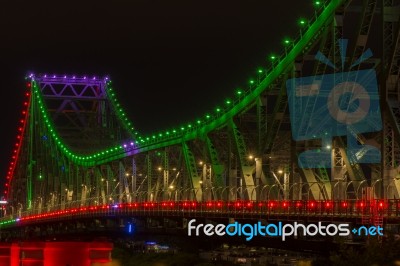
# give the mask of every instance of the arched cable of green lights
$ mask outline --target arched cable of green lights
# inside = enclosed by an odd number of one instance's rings
[[[237,91],[237,99],[233,101],[229,99],[225,102],[226,108],[216,107],[214,115],[210,113],[205,115],[204,119],[199,119],[193,123],[188,124],[168,131],[143,138],[140,136],[135,138],[142,152],[143,151],[161,148],[169,145],[180,144],[182,140],[186,141],[208,133],[226,124],[230,119],[246,109],[246,107],[254,102],[258,96],[272,84],[274,80],[294,62],[296,57],[309,47],[309,44],[317,40],[327,24],[333,17],[336,9],[349,0],[333,0],[326,4],[316,0],[315,6],[319,8],[320,12],[316,12],[315,20],[308,22],[303,18],[298,22],[302,29],[298,38],[292,41],[286,38],[284,41],[285,48],[285,52],[282,56],[272,55],[268,58],[272,61],[272,67],[265,71],[258,68],[259,84],[253,78],[249,82],[250,87],[247,91],[241,90]]]
[[[115,146],[98,152],[93,154],[87,155],[79,155],[74,153],[64,144],[56,131],[46,107],[43,100],[42,95],[39,89],[37,84],[33,78],[32,80],[32,91],[33,95],[32,100],[37,100],[37,105],[48,130],[50,137],[53,139],[57,146],[62,152],[65,156],[75,163],[79,165],[91,166],[96,164],[96,161],[100,160],[104,160],[105,157],[108,157],[113,154],[120,153],[124,153],[124,147],[120,145]],[[113,160],[114,158],[109,159]]]
[[[312,42],[316,40],[319,32],[324,29],[324,25],[332,18],[336,9],[348,0],[332,0],[323,10],[311,25],[300,36],[298,40],[293,42],[293,47],[286,51],[285,55],[280,58],[274,56],[275,64],[272,69],[266,72],[264,77],[256,87],[241,94],[240,101],[224,113],[222,113],[220,108],[217,108],[217,117],[213,119],[207,114],[205,123],[195,123],[194,126],[190,124],[186,127],[180,127],[180,131],[175,129],[162,133],[146,137],[137,137],[135,142],[137,150],[141,152],[156,149],[194,139],[200,135],[203,135],[224,125],[228,121],[243,110],[257,98],[265,89],[269,87],[272,83],[288,66],[294,62],[296,57]],[[74,161],[76,164],[89,166],[110,161],[121,158],[126,156],[123,145],[119,145],[90,155],[77,155],[71,152],[61,141],[54,129],[49,119],[39,92],[35,83],[33,87],[35,89],[38,101],[43,110],[42,114],[47,116],[44,117],[51,134],[57,144],[67,157]],[[121,111],[120,119],[124,111]],[[254,82],[249,82],[253,85]]]
[[[117,99],[114,92],[112,87],[111,86],[112,81],[110,80],[106,82],[106,94],[108,99],[114,112],[122,123],[123,126],[131,136],[134,140],[138,134],[139,133],[135,131],[135,129],[132,125],[132,123],[128,118],[126,114]]]
[[[298,39],[293,42],[286,38],[284,41],[285,49],[285,53],[281,56],[271,55],[269,59],[272,61],[272,68],[265,71],[258,69],[259,83],[252,79],[249,82],[250,87],[247,91],[237,90],[237,100],[233,101],[229,99],[225,101],[226,109],[220,107],[216,107],[214,115],[210,113],[206,114],[204,119],[199,119],[193,123],[189,123],[186,125],[182,125],[174,129],[144,137],[135,134],[136,145],[143,151],[161,148],[170,145],[178,144],[185,140],[190,140],[214,130],[222,126],[233,117],[241,112],[259,96],[289,65],[293,63],[296,57],[307,47],[309,43],[315,41],[318,36],[317,33],[321,31],[328,20],[332,18],[336,9],[348,0],[332,0],[327,5],[321,1],[314,2],[314,5],[319,8],[319,12],[316,11],[316,15],[315,19],[311,25],[306,20],[302,19],[298,23],[303,28]]]
[[[349,0],[331,0],[328,5],[322,5],[321,1],[315,4],[321,8],[321,12],[317,15],[316,13],[315,19],[312,24],[302,30],[297,40],[292,42],[293,43],[291,48],[286,46],[284,54],[279,57],[274,55],[269,58],[274,61],[273,62],[272,68],[266,71],[264,76],[260,77],[260,81],[257,85],[254,79],[249,80],[250,89],[245,92],[239,90],[240,97],[239,102],[233,105],[230,100],[226,102],[230,107],[224,114],[221,110],[221,108],[216,108],[217,115],[216,118],[196,130],[189,131],[184,135],[183,139],[188,140],[192,139],[199,135],[204,135],[222,126],[235,116],[244,110],[257,99],[262,92],[269,88],[272,83],[293,63],[298,55],[312,43],[318,39],[321,31],[325,29],[327,22],[333,18],[337,8]],[[303,18],[298,22],[302,27],[306,27],[307,23]],[[286,45],[290,43],[289,39],[284,41]],[[263,73],[262,69],[259,73]]]

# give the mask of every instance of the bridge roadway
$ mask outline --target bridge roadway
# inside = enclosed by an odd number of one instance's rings
[[[11,229],[16,227],[63,221],[77,220],[91,218],[104,218],[108,217],[125,218],[174,218],[172,217],[215,219],[237,219],[271,221],[291,222],[295,221],[310,222],[346,222],[358,224],[394,224],[400,222],[400,199],[388,199],[384,200],[344,200],[330,201],[322,200],[292,200],[280,201],[276,200],[264,201],[206,201],[202,202],[194,201],[151,201],[85,206],[81,206],[80,202],[72,202],[62,208],[47,211],[41,210],[30,210],[3,217],[0,221],[0,229]]]

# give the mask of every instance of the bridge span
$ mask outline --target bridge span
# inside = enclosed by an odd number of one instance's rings
[[[8,203],[3,208],[0,229],[8,231],[30,225],[87,218],[112,217],[121,218],[124,223],[135,217],[222,218],[226,219],[327,221],[382,225],[398,222],[400,203],[400,95],[399,91],[400,57],[400,1],[354,0],[316,1],[315,17],[299,21],[300,35],[284,40],[281,54],[270,56],[267,64],[255,70],[252,78],[215,109],[192,121],[180,121],[174,128],[156,130],[151,134],[142,134],[125,112],[126,108],[118,100],[118,90],[109,77],[62,75],[50,75],[43,73],[31,73],[26,78],[26,93],[15,145],[7,173],[3,197]]]

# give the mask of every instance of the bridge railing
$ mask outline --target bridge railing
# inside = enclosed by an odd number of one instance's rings
[[[274,218],[272,219],[291,220],[295,219],[304,220],[311,219],[324,221],[328,220],[333,221],[336,219],[344,222],[346,218],[353,219],[357,219],[361,222],[366,223],[365,221],[373,222],[377,217],[383,219],[396,221],[400,220],[400,199],[387,199],[385,200],[280,200],[258,201],[243,200],[227,201],[206,201],[202,202],[194,201],[148,201],[129,203],[100,204],[89,206],[82,206],[80,202],[72,202],[56,210],[33,209],[13,215],[6,216],[0,219],[0,227],[12,226],[33,223],[39,223],[57,220],[60,221],[80,218],[109,217],[177,217],[193,217],[242,218],[263,219]]]
[[[51,198],[34,202],[32,207],[29,211],[33,213],[39,213],[75,208],[116,204],[171,201],[182,202],[198,199],[197,195],[201,192],[200,203],[210,200],[225,202],[245,200],[251,199],[262,202],[287,201],[331,201],[357,201],[364,200],[396,198],[393,182],[386,181],[382,183],[382,179],[375,180],[351,181],[337,180],[326,183],[320,182],[293,182],[284,188],[277,183],[273,183],[265,185],[249,186],[204,187],[200,189],[184,188],[177,188],[165,190],[151,191],[136,191],[132,193],[116,194],[110,194],[94,197],[85,197],[83,201],[74,199],[61,201],[60,196],[58,202]],[[8,206],[7,213],[13,216],[20,216],[23,211],[21,204],[14,206]],[[329,193],[323,193],[326,187],[331,188]],[[320,193],[315,193],[315,190],[320,190]],[[365,193],[369,188],[370,194]],[[310,193],[312,189],[314,193]]]

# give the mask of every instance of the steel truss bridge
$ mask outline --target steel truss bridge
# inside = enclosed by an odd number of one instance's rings
[[[282,55],[272,57],[269,65],[258,69],[246,88],[238,91],[220,107],[198,120],[183,123],[174,129],[155,132],[144,136],[133,125],[118,100],[118,90],[108,78],[34,74],[27,76],[27,90],[14,150],[6,178],[4,195],[8,202],[0,222],[3,229],[49,221],[69,220],[79,217],[122,216],[150,216],[211,217],[266,219],[271,218],[312,220],[313,218],[379,224],[398,221],[400,208],[400,105],[399,82],[400,60],[400,0],[333,0],[319,3],[314,17],[300,22],[300,34],[296,38],[285,40]],[[376,132],[352,133],[359,145],[370,145],[381,151],[381,161],[377,163],[359,163],[347,155],[346,136],[334,136],[328,146],[319,139],[296,141],[292,139],[286,84],[287,79],[338,73],[350,70],[374,69],[377,76],[383,129]],[[298,154],[313,149],[330,152],[331,167],[301,168],[298,163]],[[340,39],[348,39],[347,54],[338,47]],[[326,57],[325,64],[314,57],[319,50]],[[369,48],[374,52],[363,61],[358,60]],[[304,107],[306,112],[312,112],[316,104],[311,102]],[[341,67],[330,68],[328,62]]]

